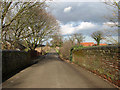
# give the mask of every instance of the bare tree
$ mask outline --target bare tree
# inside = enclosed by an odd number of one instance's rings
[[[75,34],[73,35],[77,41],[77,44],[80,45],[81,41],[82,43],[85,37],[80,33],[79,34]]]
[[[68,60],[70,59],[70,53],[72,46],[73,48],[73,43],[69,40],[65,40],[62,47],[60,49],[60,56],[65,59]]]
[[[75,39],[74,35],[70,35],[68,36],[69,42],[71,42],[74,47],[75,43]]]
[[[6,44],[6,42],[10,43],[12,47],[12,45],[15,41],[16,43],[16,41],[13,40],[15,39],[16,39],[17,36],[16,35],[19,30],[20,30],[20,33],[18,34],[20,34],[23,30],[25,26],[25,21],[28,21],[26,20],[27,18],[23,20],[22,18],[24,17],[25,13],[28,9],[30,9],[38,3],[23,2],[12,2],[8,1],[7,3],[7,0],[3,0],[5,1],[0,3],[2,3],[1,6],[0,10],[1,12],[1,33],[2,41],[3,43],[1,44]],[[14,35],[16,37],[12,38],[13,37],[10,37]],[[24,22],[21,22],[21,18],[22,19]],[[12,35],[9,34],[13,33],[12,34]],[[19,36],[21,35],[19,35],[17,35]],[[12,41],[13,41],[14,41],[13,43]]]
[[[56,34],[52,36],[52,38],[51,43],[53,47],[57,47],[55,46],[61,47],[63,43],[62,36],[58,34]]]
[[[51,35],[57,31],[59,26],[56,20],[51,14],[46,11],[46,6],[45,2],[11,2],[3,2],[2,5],[2,11],[3,9],[1,22],[2,30],[2,40],[3,44],[8,44],[8,43],[10,44],[12,49],[14,49],[18,47],[18,44],[22,44],[29,49],[35,49],[37,45],[41,44],[42,43],[47,40],[50,36]],[[23,42],[25,43],[20,43]],[[2,45],[4,46],[6,45]]]
[[[92,33],[91,37],[97,42],[97,45],[99,45],[101,40],[103,39],[103,33],[101,31],[97,31],[93,33]]]
[[[112,17],[110,17],[106,16],[107,19],[111,21],[111,22],[116,22],[117,19],[118,21],[118,11],[120,10],[120,6],[118,0],[105,0],[105,2],[104,3],[109,6],[109,9],[109,10],[112,10]],[[117,25],[119,24],[115,23],[114,26],[119,26]],[[111,9],[110,8],[111,6],[113,8]]]
[[[120,21],[120,2],[117,1],[119,0],[105,0],[104,4],[105,3],[107,6],[108,4],[109,10],[111,6],[112,7],[111,12],[112,10],[112,14],[111,17],[105,16],[105,18],[109,20],[109,21],[115,23],[110,25],[109,23],[108,26],[112,27],[110,28],[115,27],[120,27],[120,23],[119,25]],[[117,37],[118,35],[118,29],[114,29],[114,31],[106,30],[107,32],[111,32],[111,33],[106,35],[106,40],[105,38],[106,41],[114,44],[118,44],[118,39],[116,38],[114,38],[113,34],[116,34]],[[120,37],[118,37],[118,38],[119,38]]]
[[[34,10],[34,16],[33,14],[32,19],[33,20],[29,19],[29,28],[25,28],[30,30],[27,30],[30,32],[29,37],[25,38],[26,43],[27,41],[27,47],[28,45],[29,49],[34,49],[39,45],[43,43],[44,41],[48,40],[53,33],[57,32],[57,31],[59,28],[59,26],[56,20],[50,13],[46,12],[46,11],[45,9],[41,9],[40,7],[40,9],[37,7],[38,8],[34,7],[36,8],[32,8],[30,12],[31,13],[33,13]]]

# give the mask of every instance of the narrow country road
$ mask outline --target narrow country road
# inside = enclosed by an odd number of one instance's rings
[[[50,52],[52,53],[47,54],[45,58],[44,59],[39,61],[38,63],[31,66],[23,70],[9,79],[3,83],[3,88],[116,88],[113,85],[105,81],[101,78],[100,78],[92,73],[89,72],[84,69],[70,64],[63,61],[59,59],[57,53],[56,55],[55,51]]]

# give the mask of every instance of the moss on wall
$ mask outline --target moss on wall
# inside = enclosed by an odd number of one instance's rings
[[[73,59],[73,61],[81,66],[86,68],[93,72],[94,72],[100,75],[105,78],[106,78],[110,81],[114,83],[119,86],[120,86],[119,70],[119,66],[118,65],[120,61],[118,57],[119,57],[119,49],[118,51],[119,47],[117,46],[101,46],[97,47],[93,47],[83,48],[81,49],[73,50],[73,55],[72,53]]]

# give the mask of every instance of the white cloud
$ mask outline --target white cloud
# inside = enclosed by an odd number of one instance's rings
[[[90,22],[72,22],[65,24],[63,24],[59,21],[61,28],[60,32],[62,36],[63,35],[70,35],[76,33],[82,33],[85,37],[85,42],[95,42],[94,39],[92,39],[90,35],[94,32],[100,30],[103,32],[104,32],[105,35],[110,35],[108,34],[112,35],[112,36],[116,41],[118,36],[117,37],[115,33],[112,33],[116,31],[114,31],[116,27],[112,27],[107,25],[108,24],[114,24],[112,22],[110,23],[111,22],[106,22],[102,24],[98,24]],[[107,42],[104,40],[102,40],[101,43],[110,43],[112,42],[108,41]],[[111,40],[111,39],[109,36],[110,40]]]
[[[64,8],[64,12],[67,13],[65,12],[70,12],[72,8],[73,7],[68,6],[70,7]]]
[[[76,29],[85,29],[92,28],[96,27],[96,25],[90,22],[82,22],[81,24],[76,27]]]
[[[61,34],[63,35],[70,34],[74,33],[75,29],[72,24],[68,24],[64,25],[61,25]]]
[[[108,22],[101,24],[94,23],[90,22],[72,22],[65,24],[64,24],[59,21],[60,25],[60,30],[61,28],[60,32],[61,31],[60,33],[63,35],[73,34],[76,33],[81,33],[85,35],[90,35],[94,32],[99,30],[104,32],[106,34],[109,32],[110,35],[110,31],[113,35],[112,31],[117,30],[117,27],[112,27],[105,24],[108,24]],[[115,33],[114,35],[116,35]]]
[[[98,26],[90,22],[81,22],[79,25],[75,26],[73,26],[73,23],[69,24],[64,24],[66,25],[61,24],[61,34],[63,35],[76,33],[80,31],[82,31],[88,29],[96,28]]]
[[[103,25],[110,26],[114,26],[118,25],[118,22],[106,22],[104,23],[103,24]]]

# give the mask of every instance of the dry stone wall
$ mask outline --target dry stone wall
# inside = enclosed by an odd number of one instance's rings
[[[92,47],[84,48],[76,50],[73,50],[72,53],[72,57],[73,63],[74,61],[77,65],[78,64],[83,67],[97,74],[98,74],[103,77],[107,79],[113,83],[119,86],[120,86],[120,74],[119,69],[120,71],[120,65],[119,52],[120,47],[116,46],[101,46],[97,47]]]

